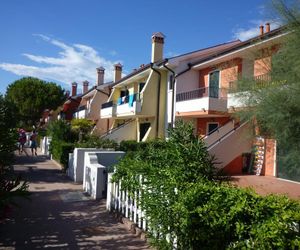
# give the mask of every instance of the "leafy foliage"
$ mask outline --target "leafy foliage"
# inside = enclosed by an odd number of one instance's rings
[[[300,204],[283,197],[272,196],[262,197],[249,190],[240,189],[218,181],[219,177],[212,158],[210,157],[202,140],[194,136],[192,125],[179,122],[170,133],[170,139],[166,141],[157,140],[141,144],[142,146],[132,147],[133,143],[129,143],[130,147],[137,150],[129,152],[116,167],[113,177],[114,182],[122,181],[121,187],[132,197],[138,197],[137,204],[145,213],[152,243],[160,249],[174,249],[173,244],[175,237],[177,249],[293,249],[300,244],[299,230],[297,226],[300,221]]]
[[[62,104],[65,99],[64,92],[62,88],[54,83],[48,82],[43,81],[39,79],[30,77],[26,77],[16,81],[9,85],[6,92],[6,96],[10,101],[14,103],[19,116],[20,126],[28,125],[32,125],[39,121],[42,113],[46,109],[55,109]]]
[[[28,186],[26,182],[22,182],[20,176],[16,176],[11,165],[12,165],[14,158],[13,152],[16,149],[17,135],[15,128],[16,124],[16,118],[14,114],[15,108],[13,104],[6,100],[0,95],[0,217],[4,210],[7,205],[14,203],[14,198],[20,196],[24,197],[29,195],[27,191]]]
[[[114,141],[107,139],[103,139],[97,136],[93,135],[88,135],[90,136],[86,136],[85,140],[81,142],[77,142],[75,145],[80,148],[109,148],[114,149],[118,148],[118,144]]]
[[[300,97],[300,73],[299,69],[300,65],[300,21],[299,2],[292,1],[295,5],[287,5],[285,1],[274,1],[277,9],[281,17],[282,22],[286,24],[285,32],[290,32],[282,40],[282,44],[278,47],[278,51],[272,55],[272,65],[270,73],[270,80],[267,84],[258,86],[255,82],[244,79],[239,82],[240,97],[244,100],[246,106],[251,107],[238,114],[242,117],[257,122],[260,128],[262,134],[275,138],[277,142],[278,149],[279,175],[300,181],[300,169],[299,165],[300,159]]]
[[[63,166],[64,170],[66,170],[68,166],[69,157],[69,153],[72,153],[74,149],[74,143],[67,142],[58,140],[52,140],[50,146],[50,151],[53,156],[54,159],[60,162]]]

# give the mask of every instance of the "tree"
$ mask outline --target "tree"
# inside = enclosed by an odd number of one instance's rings
[[[13,198],[17,196],[26,196],[28,195],[26,182],[21,182],[20,176],[16,176],[11,166],[13,162],[13,153],[16,148],[17,134],[15,129],[16,123],[16,119],[14,111],[15,108],[13,104],[6,100],[0,94],[0,216],[1,218],[4,209],[8,204],[13,203]]]
[[[43,111],[46,109],[55,109],[62,104],[65,99],[64,90],[59,86],[54,83],[43,81],[39,79],[30,77],[25,77],[14,82],[8,86],[6,93],[6,98],[14,103],[20,122],[26,125],[32,125],[36,124],[39,120]]]
[[[292,178],[299,181],[300,179],[300,168],[299,164],[300,160],[300,88],[300,16],[299,0],[289,4],[283,1],[279,0],[273,2],[276,10],[285,26],[285,31],[289,33],[283,38],[282,43],[277,53],[272,56],[271,81],[266,84],[258,86],[255,82],[244,78],[239,84],[238,91],[245,91],[240,95],[244,100],[246,105],[250,108],[243,111],[239,115],[250,120],[255,120],[261,129],[261,133],[277,139],[279,168],[283,171],[281,176]]]

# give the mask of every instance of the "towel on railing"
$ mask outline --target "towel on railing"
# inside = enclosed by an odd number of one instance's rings
[[[122,98],[120,98],[122,97],[118,98],[117,103],[117,105],[121,105],[122,103]]]
[[[133,107],[134,97],[136,95],[133,94],[131,95],[129,95],[129,106],[132,107]]]

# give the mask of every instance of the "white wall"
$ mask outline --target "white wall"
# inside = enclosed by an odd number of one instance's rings
[[[199,72],[195,70],[191,70],[177,77],[176,88],[176,93],[185,92],[197,89],[199,88]],[[177,69],[176,71],[178,71]]]
[[[107,173],[109,168],[118,163],[118,162],[125,154],[125,152],[119,151],[96,151],[94,152],[85,152],[84,170],[84,174],[83,189],[88,193],[95,199],[102,198],[106,196],[107,184]]]
[[[242,153],[251,152],[252,143],[251,128],[249,124],[244,124],[246,125],[241,125],[238,129],[223,140],[219,143],[209,149],[209,153],[216,156],[218,162],[222,163],[220,165],[216,165],[220,168],[224,167],[237,157],[241,155]]]

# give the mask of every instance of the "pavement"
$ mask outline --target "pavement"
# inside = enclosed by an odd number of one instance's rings
[[[115,250],[138,249],[151,249],[143,240],[137,237],[128,230],[125,225],[117,221],[111,214],[106,211],[105,204],[106,200],[104,199],[97,201],[93,200],[82,191],[82,185],[74,184],[66,175],[62,173],[57,165],[46,157],[42,155],[32,156],[28,148],[20,155],[16,154],[16,163],[14,167],[16,172],[21,174],[23,178],[29,181],[30,200],[22,199],[17,200],[19,207],[13,208],[8,217],[0,222],[0,249],[39,249],[43,248],[58,249],[111,249]]]
[[[258,194],[263,195],[274,194],[285,195],[293,199],[300,200],[300,183],[298,182],[293,182],[269,176],[244,175],[240,175],[238,176],[232,176],[232,179],[231,177],[233,183],[240,187],[250,187],[254,189]]]

